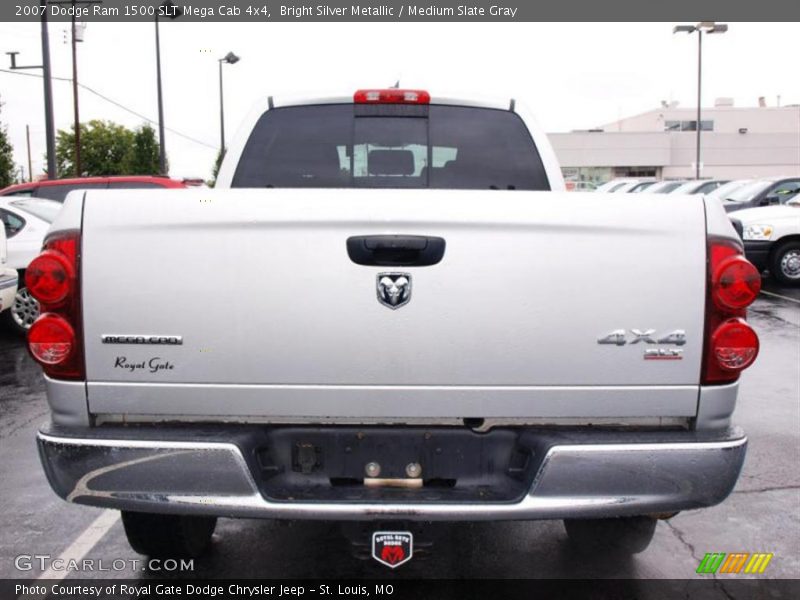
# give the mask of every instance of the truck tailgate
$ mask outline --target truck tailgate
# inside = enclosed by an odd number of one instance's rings
[[[348,189],[226,190],[88,192],[84,200],[82,282],[85,344],[89,406],[92,413],[264,417],[585,417],[688,416],[695,415],[702,348],[705,284],[705,223],[702,199],[696,196],[625,195],[537,192]],[[447,243],[440,263],[422,267],[379,267],[355,265],[346,252],[347,237],[386,234],[439,236]],[[393,310],[377,301],[377,275],[388,271],[410,274],[411,294],[408,304]],[[103,336],[180,336],[182,344],[103,343]],[[677,330],[685,331],[685,344],[650,343]],[[645,360],[645,350],[663,348],[680,359]],[[624,329],[626,344],[598,343],[600,338]],[[634,329],[649,334],[634,343]]]

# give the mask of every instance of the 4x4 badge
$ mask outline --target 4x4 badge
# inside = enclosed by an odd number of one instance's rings
[[[402,532],[381,531],[373,533],[372,540],[372,555],[375,560],[393,569],[411,560],[413,553],[413,535],[409,532]]]
[[[667,332],[659,336],[656,335],[656,330],[652,329],[631,329],[631,339],[628,339],[625,328],[612,331],[608,334],[598,338],[597,343],[623,346],[627,344],[633,345],[642,342],[649,344],[672,344],[681,346],[686,344],[686,334],[685,330],[679,329]]]
[[[411,291],[411,275],[407,273],[379,273],[377,276],[377,298],[380,303],[392,309],[397,309],[406,304],[410,301]]]

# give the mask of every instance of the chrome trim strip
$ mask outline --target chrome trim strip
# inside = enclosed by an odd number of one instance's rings
[[[202,423],[277,424],[286,425],[371,425],[464,426],[464,419],[455,417],[405,417],[401,418],[359,417],[346,418],[340,417],[320,417],[258,416],[248,415],[236,417],[212,417],[200,415],[188,415],[173,413],[158,414],[118,413],[96,413],[93,420],[96,425],[129,423],[162,423],[167,422]],[[497,418],[483,418],[483,424],[472,429],[481,432],[504,426],[558,426],[569,427],[584,426],[630,428],[637,427],[650,427],[655,428],[674,427],[689,430],[689,417],[611,417],[607,418],[595,417],[590,418],[582,417],[519,417]]]
[[[15,276],[4,278],[0,278],[0,290],[10,288],[18,285],[18,279],[17,275],[13,275]]]
[[[193,442],[136,440],[85,438],[57,437],[39,431],[37,436],[40,440],[55,444],[81,446],[90,446],[118,448],[140,448],[157,450],[162,448],[173,449],[212,450],[227,450],[241,455],[241,451],[235,444],[223,442]]]

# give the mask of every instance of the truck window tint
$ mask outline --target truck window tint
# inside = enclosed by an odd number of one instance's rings
[[[351,104],[288,107],[267,111],[259,120],[246,144],[233,178],[232,187],[337,187],[550,190],[542,161],[527,129],[518,115],[509,111],[467,107],[435,106],[408,112],[377,107],[372,113],[357,112]]]

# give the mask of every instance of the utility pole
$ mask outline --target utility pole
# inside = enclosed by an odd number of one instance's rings
[[[73,92],[75,143],[75,158],[74,162],[75,168],[75,176],[79,178],[82,174],[81,158],[79,105],[78,88],[79,87],[77,71],[77,24],[76,9],[77,5],[81,5],[102,4],[102,0],[41,0],[45,5],[48,3],[56,5],[61,5],[66,4],[71,6],[73,10],[71,18],[71,36],[72,68],[73,74],[72,78]],[[45,61],[46,69],[49,74],[49,50],[48,50],[46,62]],[[48,148],[48,158],[51,152]]]
[[[158,14],[156,14],[155,21],[156,66],[157,78],[157,93],[158,115],[159,139],[159,166],[160,174],[165,175],[167,171],[166,160],[164,122],[162,79],[160,53],[160,40]]]
[[[176,5],[170,0],[164,0],[159,6],[155,12],[155,35],[156,57],[157,93],[159,136],[159,167],[162,175],[167,175],[167,162],[165,146],[165,133],[162,84],[159,23],[159,14],[173,20],[183,15],[182,8]]]
[[[48,28],[47,21],[48,0],[40,0],[40,7],[42,8],[41,27],[42,65],[44,85],[45,120],[46,140],[47,166],[48,179],[57,179],[55,151],[55,131],[53,111],[52,86]]]
[[[30,128],[28,124],[26,124],[26,134],[27,150],[28,168],[29,182],[33,182],[32,173],[31,148],[30,141]]]
[[[74,125],[75,159],[75,177],[82,177],[81,152],[80,127],[78,85],[77,62],[76,10],[76,0],[72,0],[73,12],[71,22],[71,39],[73,82]]]
[[[42,64],[22,66],[16,65],[16,57],[19,52],[5,52],[10,58],[10,70],[33,69],[42,69],[43,73],[45,120],[47,163],[47,174],[49,179],[55,179],[57,175],[55,157],[55,131],[53,113],[52,88],[47,17],[48,0],[40,0],[41,14],[41,34]]]

